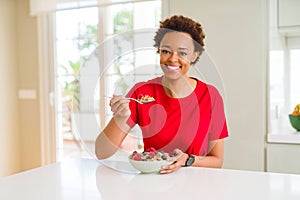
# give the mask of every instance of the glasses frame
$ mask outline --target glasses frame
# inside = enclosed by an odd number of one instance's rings
[[[189,57],[192,53],[192,51],[185,48],[177,50],[172,50],[171,48],[167,47],[160,47],[158,50],[159,54],[162,56],[171,56],[175,55],[180,58],[187,60],[190,60],[188,59]]]

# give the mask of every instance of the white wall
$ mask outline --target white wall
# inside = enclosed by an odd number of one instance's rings
[[[264,170],[265,166],[264,164],[266,125],[266,118],[267,54],[268,43],[267,40],[268,27],[267,22],[267,0],[228,0],[224,1],[216,0],[187,0],[183,1],[171,0],[168,9],[170,14],[182,14],[193,18],[203,24],[206,35],[206,51],[215,63],[223,79],[223,83],[225,88],[225,104],[230,134],[229,138],[225,140],[225,157],[224,168],[255,170]]]
[[[17,66],[16,56],[17,56],[16,28],[15,5],[15,1],[7,0],[1,0],[0,13],[0,22],[1,26],[0,37],[0,98],[0,129],[1,127],[0,136],[0,177],[9,174],[16,172],[20,170],[20,151],[19,126],[18,110],[17,87],[18,87]]]

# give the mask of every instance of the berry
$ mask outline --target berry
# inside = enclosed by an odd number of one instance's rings
[[[148,152],[155,152],[156,151],[155,148],[151,147],[146,150]]]
[[[134,155],[138,153],[137,151],[133,151],[132,155]]]
[[[148,154],[152,157],[156,156],[155,155],[155,152],[151,152]]]
[[[167,159],[167,156],[166,155],[162,155],[162,159],[165,160]]]
[[[139,156],[135,156],[133,159],[137,161],[141,161],[141,157]]]

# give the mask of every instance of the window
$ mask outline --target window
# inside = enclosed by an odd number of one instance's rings
[[[86,150],[93,152],[94,140],[100,131],[99,127],[103,127],[111,117],[110,108],[107,102],[110,102],[103,97],[110,96],[114,93],[125,94],[132,85],[134,83],[138,81],[148,79],[161,73],[159,68],[155,49],[150,47],[154,44],[141,45],[141,38],[150,33],[152,42],[152,31],[157,27],[161,17],[161,1],[149,1],[132,3],[112,4],[101,7],[89,5],[85,7],[73,9],[63,9],[56,12],[56,71],[55,69],[56,107],[57,140],[58,152],[57,159],[59,160],[65,157],[90,156]],[[140,145],[140,140],[132,145]],[[133,133],[133,136],[139,133]]]
[[[292,107],[290,107],[291,110],[294,109],[294,106],[298,104],[300,104],[300,63],[300,45],[295,49],[291,49],[290,52],[290,77],[291,95],[291,105]],[[296,39],[298,40],[298,43],[300,43],[300,37]]]
[[[283,50],[274,50],[270,51],[270,76],[269,80],[270,96],[270,105],[269,103],[271,126],[271,132],[277,132],[282,131],[289,132],[294,130],[290,126],[288,116],[294,109],[295,105],[300,104],[300,87],[299,89],[300,81],[299,77],[300,71],[300,44],[298,47],[294,44],[300,43],[300,37],[296,37],[291,39],[287,38],[287,47]]]
[[[268,108],[269,112],[268,116],[268,142],[291,143],[300,143],[300,137],[296,133],[296,131],[290,124],[288,115],[292,113],[296,105],[300,103],[300,81],[299,77],[300,71],[300,31],[299,26],[291,26],[288,22],[289,19],[294,20],[289,17],[287,12],[285,16],[280,12],[279,4],[277,0],[270,0],[270,17],[269,21],[270,39],[269,64],[269,101]],[[278,22],[284,18],[285,20],[285,24]],[[284,25],[289,24],[288,26]]]

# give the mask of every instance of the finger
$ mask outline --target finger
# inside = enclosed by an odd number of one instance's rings
[[[115,115],[122,116],[129,116],[131,112],[129,107],[129,103],[127,102],[123,103],[121,103],[112,108],[112,112],[113,111]]]
[[[173,172],[172,170],[162,170],[158,173],[163,174],[167,174]]]
[[[123,104],[120,108],[118,112],[119,112],[119,115],[123,116],[126,117],[124,116],[129,116],[131,112],[129,108],[129,105],[125,105]]]
[[[182,154],[183,153],[180,149],[176,149],[173,151],[177,154]]]
[[[176,162],[173,162],[175,163],[169,165],[163,166],[162,170],[159,172],[162,174],[170,173],[177,170],[182,166]]]
[[[117,97],[117,98],[111,100],[111,110],[114,112],[120,108],[121,105],[122,107],[122,104],[129,104],[129,100],[122,98]]]
[[[180,157],[184,154],[180,149],[174,149],[173,152],[174,152],[176,156],[175,157],[179,158]]]
[[[129,111],[129,101],[127,100],[121,100],[117,102],[112,106],[112,111],[114,112],[123,110],[124,109],[128,109]]]
[[[123,98],[121,95],[113,95],[113,96],[110,101],[110,105],[112,108],[112,106]]]
[[[177,168],[173,169],[162,169],[160,172],[160,174],[164,174],[171,173],[177,170]]]
[[[176,153],[179,153],[175,155],[177,156],[173,157],[172,156],[175,165],[175,162],[177,166],[178,165],[180,167],[185,165],[186,159],[186,155],[188,154],[186,154],[181,151]]]

